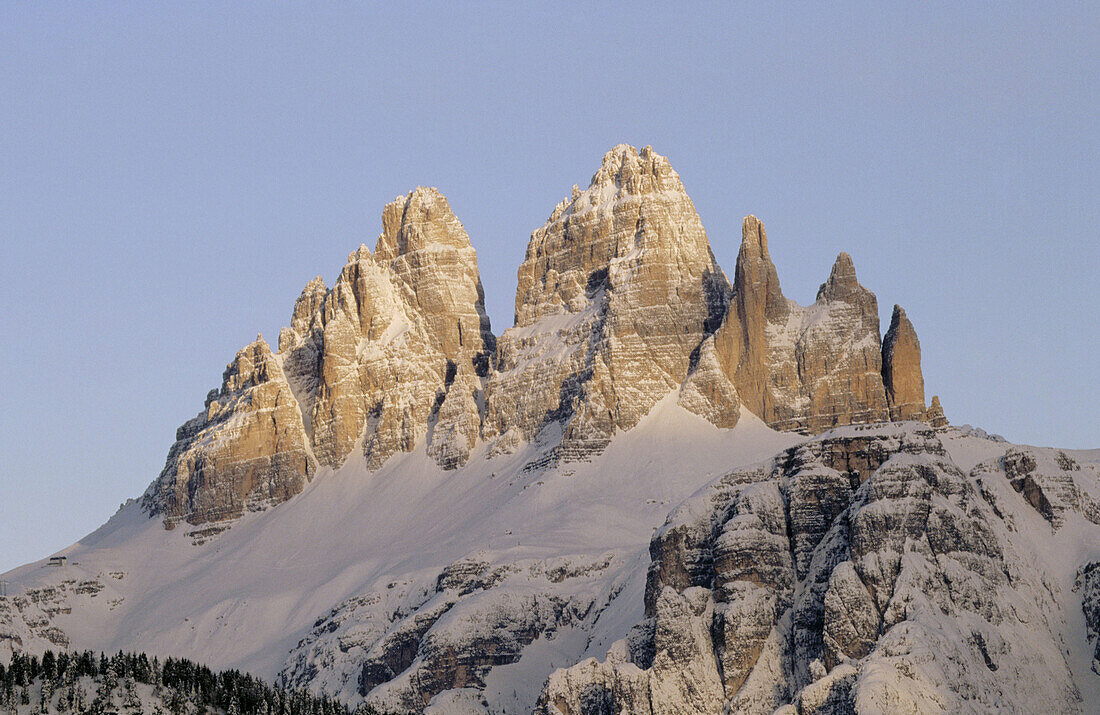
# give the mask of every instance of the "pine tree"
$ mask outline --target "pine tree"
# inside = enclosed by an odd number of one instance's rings
[[[47,650],[43,655],[41,666],[43,675],[47,680],[54,681],[57,673],[56,668],[57,663],[55,654],[51,651]]]
[[[135,680],[131,678],[125,681],[125,689],[126,695],[124,703],[124,706],[128,708],[140,708],[141,702],[137,694],[135,686]]]
[[[46,712],[52,699],[55,687],[55,684],[51,676],[47,675],[47,671],[44,670],[41,678],[40,695],[39,699],[41,712]]]

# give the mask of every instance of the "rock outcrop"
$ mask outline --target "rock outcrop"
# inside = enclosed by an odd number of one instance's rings
[[[148,509],[162,515],[168,528],[185,519],[193,524],[226,520],[240,516],[242,512],[285,500],[302,490],[316,469],[298,405],[279,362],[261,336],[241,351],[225,370],[221,389],[208,394],[204,411],[180,427],[160,477],[148,488],[143,500]]]
[[[858,283],[852,259],[845,253],[840,253],[826,282],[819,289],[816,302],[806,309],[784,297],[769,254],[765,229],[755,216],[744,219],[731,305],[716,338],[720,358],[744,405],[776,429],[818,432],[836,425],[885,421],[889,416],[883,384],[877,301],[874,295]]]
[[[370,468],[377,468],[396,452],[408,451],[427,439],[430,453],[447,469],[464,463],[480,434],[481,417],[479,403],[495,342],[484,309],[475,251],[445,198],[434,189],[419,188],[385,206],[382,232],[373,255],[365,245],[353,253],[330,291],[319,277],[309,282],[295,304],[290,326],[281,331],[277,356],[261,340],[245,349],[228,369],[222,391],[208,399],[206,411],[180,429],[164,472],[146,497],[147,509],[172,523],[183,518],[194,524],[238,516],[244,508],[283,501],[301,490],[318,467],[339,467],[358,447]]]
[[[172,523],[184,517],[194,524],[225,519],[294,496],[319,468],[336,468],[358,453],[371,470],[421,444],[444,470],[463,466],[483,439],[491,456],[537,441],[545,449],[532,468],[589,457],[603,449],[617,431],[630,430],[666,395],[723,429],[736,425],[743,406],[777,429],[816,433],[837,425],[917,418],[946,425],[939,403],[925,410],[919,341],[899,307],[884,342],[880,338],[876,297],[858,282],[851,257],[842,252],[812,306],[803,307],[783,296],[762,222],[746,217],[732,287],[714,258],[705,230],[683,185],[666,158],[651,150],[621,145],[608,152],[586,190],[575,189],[531,236],[518,276],[514,324],[497,340],[489,329],[475,252],[446,199],[434,189],[419,188],[385,206],[382,232],[373,253],[364,245],[353,253],[330,290],[319,276],[305,286],[280,337],[278,354],[250,345],[227,374],[226,383],[204,412],[181,429],[165,470],[147,498],[147,508]],[[255,377],[229,378],[244,367],[244,358]]]
[[[1091,670],[1100,676],[1100,561],[1093,561],[1081,567],[1075,580],[1074,590],[1082,595],[1082,608],[1085,618],[1088,640],[1093,646],[1093,656],[1091,664]]]
[[[1080,489],[1074,476],[1082,470],[1081,465],[1063,452],[1024,447],[1010,447],[1002,458],[1000,466],[1013,489],[1020,494],[1031,507],[1056,529],[1062,527],[1067,514],[1075,513],[1094,523],[1100,524],[1100,502],[1088,492]]]
[[[496,372],[489,378],[485,436],[503,435],[512,430],[528,441],[554,422],[562,425],[560,452],[565,456],[583,456],[603,448],[616,430],[631,429],[657,401],[679,387],[694,366],[701,345],[725,314],[729,296],[729,283],[715,261],[701,222],[680,180],[666,158],[651,150],[621,145],[608,152],[588,188],[559,203],[544,226],[533,232],[524,261],[519,270],[514,327],[504,332],[499,341]],[[726,396],[720,419],[728,425],[737,420],[726,386],[710,388]]]
[[[768,251],[767,235],[762,222],[750,215],[743,220],[741,244],[736,263],[733,301],[720,332],[726,339],[717,341],[723,348],[723,361],[748,409],[768,422],[774,409],[774,401],[768,388],[770,374],[767,333],[768,325],[784,322],[790,311],[790,303],[782,294],[777,273]]]
[[[901,307],[895,304],[891,321],[882,344],[882,367],[883,379],[890,410],[890,420],[923,420],[926,414],[923,377],[921,367],[920,344],[914,328]]]
[[[939,428],[946,427],[949,423],[944,414],[943,409],[938,396],[934,395],[927,411],[926,411],[924,420],[934,428]]]
[[[517,663],[526,647],[537,639],[554,638],[560,631],[595,621],[608,605],[605,578],[620,566],[613,552],[599,555],[577,555],[545,561],[527,560],[500,566],[472,557],[450,564],[427,582],[420,573],[387,579],[387,583],[341,603],[322,616],[289,655],[280,677],[289,686],[339,692],[353,686],[357,695],[386,711],[421,711],[440,693],[457,688],[484,689],[486,677],[493,668]],[[329,664],[322,673],[317,672],[317,662]]]
[[[1050,456],[1013,456],[992,460],[964,474],[950,457],[937,430],[909,425],[870,428],[864,436],[854,429],[808,441],[759,468],[739,470],[717,480],[679,507],[651,540],[644,619],[626,639],[612,646],[605,661],[588,659],[550,674],[537,708],[546,715],[697,712],[784,713],[994,711],[1025,712],[1039,701],[1055,712],[1081,712],[1083,704],[1065,650],[1047,644],[1060,641],[1067,625],[1056,620],[1058,594],[1037,572],[1019,567],[1033,543],[998,507],[996,482],[1019,471],[1034,473],[1034,462]],[[1090,638],[1095,638],[1095,586],[1090,565],[1078,576]],[[1072,466],[1064,459],[1062,475],[1071,482]]]

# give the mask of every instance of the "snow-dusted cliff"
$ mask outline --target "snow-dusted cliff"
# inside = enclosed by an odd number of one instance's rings
[[[418,189],[386,206],[377,248],[356,250],[331,290],[318,278],[305,288],[274,353],[261,338],[239,352],[199,415],[181,427],[161,477],[97,531],[64,551],[64,565],[30,564],[6,574],[9,596],[0,599],[0,655],[51,648],[133,650],[243,669],[342,700],[410,711],[579,713],[786,712],[1094,711],[1100,703],[1100,453],[1018,447],[975,430],[948,427],[937,399],[926,407],[917,332],[899,307],[883,339],[875,295],[858,282],[852,258],[842,252],[811,307],[784,298],[760,221],[746,217],[732,284],[714,261],[705,231],[675,171],[655,151],[621,146],[609,151],[587,190],[576,189],[532,236],[519,277],[515,325],[496,338],[488,329],[474,249],[446,200],[434,189]]]
[[[1091,670],[1100,618],[1095,575],[1100,554],[1100,453],[1028,448],[917,423],[838,428],[812,438],[772,431],[746,411],[734,429],[722,430],[677,405],[671,392],[635,429],[620,434],[592,461],[537,467],[553,439],[492,458],[483,446],[463,468],[444,472],[422,447],[372,472],[361,455],[337,470],[323,469],[303,493],[276,508],[244,515],[232,528],[203,541],[181,529],[166,531],[133,501],[98,531],[67,550],[65,567],[32,564],[5,575],[12,595],[0,601],[0,648],[76,647],[182,655],[220,667],[237,667],[345,699],[420,710],[433,703],[443,712],[630,712],[715,712],[728,703],[761,713],[792,703],[805,712],[861,711],[1033,711],[1052,702],[1060,712],[1089,711],[1100,699],[1100,676]]]

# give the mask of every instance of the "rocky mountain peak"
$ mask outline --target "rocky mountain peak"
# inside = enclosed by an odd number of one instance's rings
[[[279,352],[290,349],[299,336],[309,334],[312,328],[312,322],[319,313],[328,290],[322,277],[318,276],[309,281],[296,301],[292,312],[291,325],[281,330],[279,337]]]
[[[289,326],[281,330],[277,356],[261,338],[241,351],[227,369],[222,388],[208,402],[206,411],[182,427],[148,507],[171,523],[183,518],[195,523],[231,518],[249,505],[281,501],[299,492],[318,466],[340,467],[359,445],[368,466],[375,469],[396,452],[409,451],[426,438],[439,463],[451,468],[463,464],[480,433],[480,396],[495,344],[485,312],[475,250],[447,201],[436,189],[420,187],[386,205],[382,215],[383,230],[373,254],[365,244],[352,252],[331,290],[319,276],[309,282],[295,303]]]
[[[742,322],[756,324],[754,317],[759,316],[772,321],[780,320],[786,315],[788,306],[781,289],[776,269],[770,257],[767,236],[763,222],[753,215],[748,215],[742,221],[742,240],[737,259],[733,290],[738,296],[739,311]]]
[[[515,327],[502,334],[497,355],[499,374],[490,379],[487,394],[488,435],[501,434],[513,429],[528,440],[550,423],[564,424],[563,450],[583,453],[603,447],[616,429],[629,429],[660,399],[681,385],[703,340],[720,322],[729,300],[729,283],[715,261],[703,225],[669,161],[652,150],[621,145],[606,154],[588,188],[557,207],[545,225],[533,232],[518,277]]]
[[[876,296],[859,284],[850,255],[840,252],[827,281],[819,289],[816,303],[806,309],[783,296],[774,264],[769,257],[766,231],[758,218],[748,215],[744,220],[735,276],[733,300],[725,322],[716,335],[716,345],[723,346],[726,357],[720,361],[729,366],[742,403],[776,429],[818,431],[840,424],[879,421],[887,418],[886,398],[882,387],[879,327]]]
[[[667,158],[654,151],[650,145],[639,150],[629,144],[619,144],[604,155],[600,169],[592,177],[590,187],[607,188],[614,188],[619,196],[628,195],[638,195],[668,191],[684,193],[684,188],[678,175],[673,169]]]
[[[845,252],[840,252],[831,270],[828,280],[820,286],[817,296],[818,299],[831,300],[845,300],[849,302],[858,295],[867,292],[858,282],[854,265],[851,256]]]
[[[877,298],[872,292],[859,283],[851,256],[845,252],[841,252],[835,261],[827,281],[820,286],[817,296],[817,303],[827,303],[840,301],[856,307],[868,333],[879,335],[879,319]]]
[[[580,192],[575,185],[571,197],[558,205],[544,226],[532,232],[524,261],[519,270],[515,313],[517,326],[527,326],[547,314],[584,311],[591,295],[608,283],[613,262],[626,266],[670,260],[692,272],[702,265],[716,276],[722,272],[714,261],[704,228],[679,178],[666,158],[647,147],[641,151],[624,144],[608,152],[588,188]]]
[[[894,304],[891,322],[884,339],[882,347],[883,380],[890,408],[890,416],[892,420],[925,419],[925,399],[920,346],[915,329],[901,306]],[[942,407],[938,414],[942,418]]]
[[[452,360],[476,361],[482,375],[488,364],[488,354],[496,344],[484,306],[482,287],[478,273],[476,253],[464,228],[453,212],[446,198],[435,188],[418,187],[403,197],[398,197],[383,209],[383,232],[379,237],[374,256],[376,262],[389,268],[397,279],[407,302],[414,306],[426,322],[430,341]]]
[[[703,224],[671,163],[648,146],[640,150],[624,144],[607,152],[586,190],[576,187],[532,235],[517,276],[515,324],[498,339],[490,331],[474,247],[446,198],[436,188],[418,187],[383,207],[381,232],[373,252],[364,245],[353,251],[331,289],[319,276],[305,286],[280,337],[277,356],[261,339],[240,353],[204,412],[183,427],[162,481],[182,495],[166,512],[198,522],[237,512],[249,499],[274,500],[302,485],[317,467],[338,467],[354,456],[374,470],[395,454],[422,446],[445,469],[462,466],[480,440],[496,455],[539,439],[550,459],[584,459],[604,448],[616,432],[633,428],[661,400],[673,394],[682,407],[725,429],[736,425],[742,405],[776,429],[816,432],[842,424],[925,417],[918,343],[902,311],[882,344],[875,295],[859,284],[850,255],[840,253],[814,304],[805,308],[784,297],[761,220],[746,215],[732,287],[715,259]],[[280,488],[260,485],[244,462],[262,456],[278,462],[272,473]],[[227,479],[239,496],[214,510],[200,501],[223,490]]]
[[[418,187],[404,196],[399,196],[384,207],[382,215],[383,231],[374,250],[379,260],[392,260],[401,255],[446,246],[451,246],[461,250],[470,246],[469,237],[453,212],[446,198],[434,187]]]
[[[283,501],[302,490],[316,469],[294,395],[278,360],[260,335],[257,339],[240,350],[224,372],[221,388],[208,394],[203,411],[179,428],[162,473],[143,496],[143,506],[149,513],[162,515],[169,529],[182,520],[195,524],[238,518],[244,511]]]
[[[223,375],[223,384],[221,390],[221,394],[233,393],[253,387],[270,380],[279,372],[279,368],[271,349],[261,334],[257,334],[256,340],[238,352],[234,359],[227,367]]]

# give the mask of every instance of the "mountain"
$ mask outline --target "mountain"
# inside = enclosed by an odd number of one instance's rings
[[[543,713],[1094,711],[1100,698],[1100,452],[1016,446],[971,427],[950,427],[937,397],[927,404],[916,329],[898,305],[883,336],[876,295],[859,283],[851,256],[842,252],[809,307],[784,297],[761,221],[746,216],[732,283],[717,264],[695,207],[665,156],[623,145],[609,151],[586,189],[575,188],[532,234],[518,277],[514,325],[496,337],[486,316],[475,250],[444,196],[421,187],[385,206],[378,245],[354,251],[331,289],[319,277],[306,285],[274,350],[261,337],[238,352],[197,416],[181,426],[160,477],[98,530],[63,552],[64,565],[31,564],[7,573],[9,596],[0,598],[0,656],[60,648],[140,651],[242,670],[345,702],[407,711]]]

